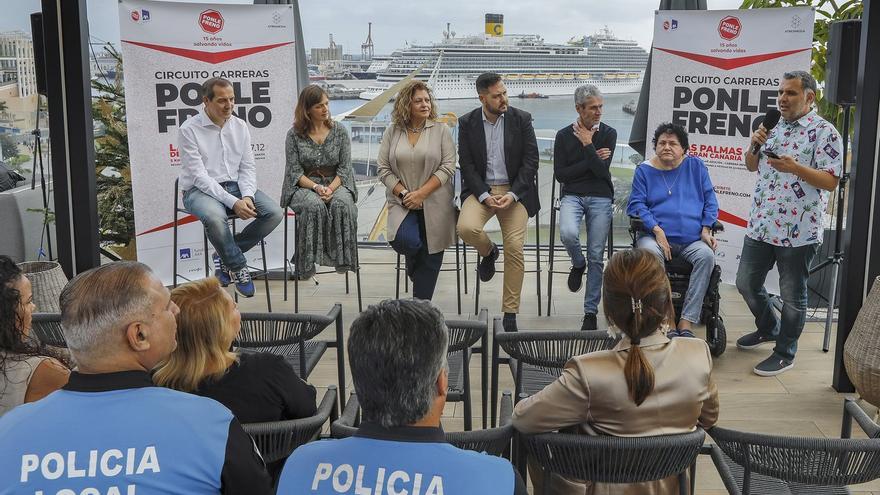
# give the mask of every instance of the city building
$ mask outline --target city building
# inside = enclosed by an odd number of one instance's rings
[[[17,82],[18,97],[24,98],[37,94],[35,66],[32,40],[30,35],[21,31],[13,31],[11,32],[0,33],[0,82]]]

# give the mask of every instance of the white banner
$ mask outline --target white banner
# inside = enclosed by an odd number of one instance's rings
[[[178,131],[180,124],[203,108],[199,90],[204,81],[217,75],[233,81],[236,102],[234,113],[248,123],[251,133],[259,188],[272,198],[279,198],[285,164],[285,136],[291,126],[298,92],[296,88],[293,9],[291,5],[223,5],[132,0],[120,0],[119,13],[122,48],[138,259],[149,265],[166,284],[172,284],[172,255],[178,259],[178,273],[190,280],[205,276],[204,261],[205,254],[201,223],[192,216],[182,215],[178,218],[179,234],[177,251],[173,251],[172,232],[174,221],[174,183],[179,174]],[[268,268],[281,268],[284,262],[283,223],[266,240]],[[262,255],[258,246],[247,253],[249,265],[262,267]],[[289,253],[293,251],[293,220],[289,224]],[[236,229],[241,230],[247,223],[239,220]]]
[[[655,17],[648,126],[649,141],[659,123],[671,122],[683,125],[689,134],[690,154],[701,157],[708,167],[720,207],[719,218],[726,230],[718,235],[719,246],[716,256],[725,282],[734,283],[757,175],[744,167],[744,153],[748,152],[749,137],[761,122],[768,109],[775,108],[779,83],[784,72],[795,70],[810,70],[814,12],[810,6],[772,9],[700,11],[657,11]],[[767,281],[768,290],[777,287],[776,276],[770,275]],[[653,156],[653,149],[648,145],[648,157]]]

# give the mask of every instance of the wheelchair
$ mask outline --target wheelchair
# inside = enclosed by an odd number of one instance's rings
[[[706,326],[706,341],[713,357],[717,357],[723,354],[726,349],[726,329],[720,311],[720,296],[719,289],[721,278],[721,267],[716,263],[710,277],[710,282],[704,299],[699,323]],[[679,256],[675,256],[672,260],[665,262],[665,269],[670,282],[676,322],[680,319],[685,295],[689,286],[690,275],[693,268],[691,264]],[[634,249],[640,233],[648,233],[639,217],[630,217],[630,226],[629,230]],[[711,228],[713,234],[724,230],[723,225],[717,220]]]

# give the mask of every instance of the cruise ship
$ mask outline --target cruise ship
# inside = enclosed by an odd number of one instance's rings
[[[604,94],[640,92],[649,54],[634,41],[617,39],[607,27],[595,35],[570,40],[567,44],[547,44],[539,35],[503,35],[503,16],[496,14],[486,14],[486,34],[479,36],[456,37],[448,29],[441,42],[423,46],[415,45],[393,52],[387,67],[378,74],[377,83],[360,94],[361,99],[372,99],[418,68],[423,68],[416,77],[430,84],[436,99],[475,98],[475,80],[479,74],[489,71],[501,74],[510,97],[521,94],[560,95],[571,95],[578,86],[588,83],[596,85]]]

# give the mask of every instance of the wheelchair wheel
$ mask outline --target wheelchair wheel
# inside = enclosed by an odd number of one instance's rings
[[[712,318],[707,318],[706,329],[706,340],[712,356],[717,357],[721,355],[725,352],[727,343],[726,340],[726,329],[723,321],[720,315]]]

